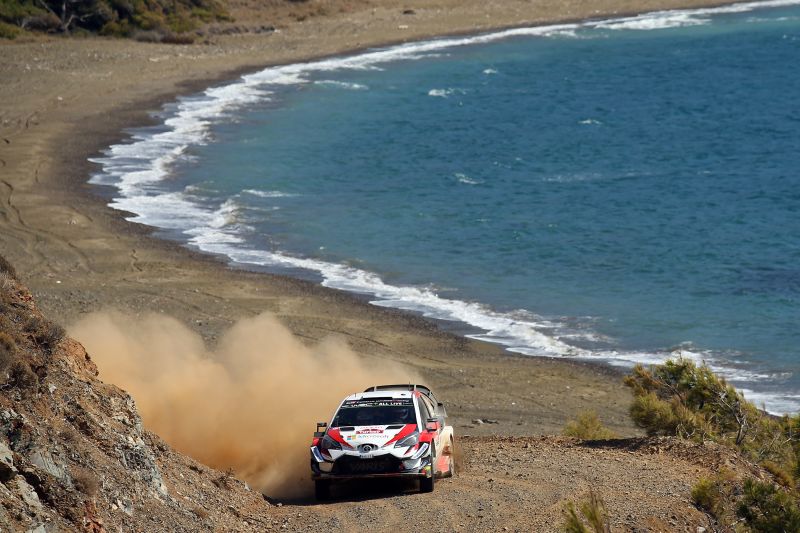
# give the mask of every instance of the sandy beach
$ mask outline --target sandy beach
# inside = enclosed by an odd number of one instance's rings
[[[366,4],[345,1],[315,2],[252,11],[244,1],[236,5],[237,25],[275,25],[276,33],[213,35],[200,44],[181,46],[95,38],[66,39],[41,37],[27,42],[0,42],[0,253],[11,260],[47,315],[67,326],[89,312],[113,308],[132,314],[154,312],[174,316],[211,342],[234,321],[266,311],[273,313],[297,336],[310,344],[332,336],[342,338],[362,357],[391,360],[410,366],[427,380],[447,402],[455,426],[461,434],[530,435],[559,432],[567,419],[586,409],[596,409],[611,428],[623,436],[638,434],[626,416],[630,398],[617,373],[601,366],[517,356],[492,345],[463,338],[433,322],[401,312],[375,307],[358,297],[292,278],[230,269],[220,260],[153,237],[150,228],[124,221],[122,214],[107,207],[100,192],[86,182],[95,168],[87,159],[123,137],[125,128],[150,123],[150,112],[176,97],[266,66],[357,50],[362,48],[447,34],[480,32],[494,29],[713,4],[694,0],[558,2],[450,0],[395,2],[376,0]],[[494,420],[496,424],[473,424],[477,418]]]

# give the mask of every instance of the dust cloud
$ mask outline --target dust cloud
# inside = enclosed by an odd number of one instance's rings
[[[381,359],[379,368],[358,357],[341,341],[327,340],[314,347],[305,346],[271,315],[265,314],[239,321],[226,332],[213,350],[207,348],[201,337],[176,319],[155,314],[140,318],[106,312],[89,315],[70,328],[70,334],[82,343],[98,366],[102,380],[116,384],[130,393],[136,401],[145,426],[180,451],[209,466],[222,470],[232,469],[238,476],[268,495],[278,497],[301,496],[310,490],[309,448],[316,421],[328,420],[343,396],[379,383],[409,382],[416,378],[406,369]]]

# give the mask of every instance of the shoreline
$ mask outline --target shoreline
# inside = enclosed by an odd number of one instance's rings
[[[500,31],[512,27],[500,25],[475,31],[465,29],[425,36],[388,38],[354,48],[343,46],[328,54],[295,55],[295,50],[283,51],[285,58],[254,65],[246,52],[236,57],[242,64],[232,67],[224,61],[209,61],[202,73],[190,69],[182,76],[160,71],[160,80],[125,91],[113,82],[98,105],[65,111],[60,88],[34,83],[26,105],[14,110],[15,99],[0,107],[2,179],[2,251],[18,268],[48,315],[68,325],[87,312],[113,307],[138,315],[149,310],[178,316],[212,342],[234,319],[266,309],[275,313],[298,336],[313,343],[332,333],[346,337],[353,348],[363,355],[406,361],[435,380],[450,402],[456,423],[467,425],[472,418],[496,418],[503,422],[492,428],[479,427],[475,433],[525,434],[558,431],[567,418],[590,406],[599,410],[612,428],[627,435],[637,433],[627,418],[627,392],[619,383],[617,369],[605,364],[525,356],[509,352],[499,346],[461,337],[443,330],[434,321],[397,310],[373,306],[354,295],[283,275],[257,273],[230,267],[218,258],[154,236],[155,229],[124,220],[87,181],[96,165],[87,160],[126,136],[126,129],[153,122],[150,112],[180,95],[189,94],[260,69],[328,57],[338,57],[393,42]],[[61,43],[67,52],[97,54],[106,45],[117,50],[128,46],[142,53],[137,64],[155,63],[151,52],[165,53],[178,65],[185,48],[91,39],[83,41],[36,43],[53,55]],[[71,86],[73,99],[99,84],[80,79]],[[18,52],[37,46],[24,43],[3,45]],[[624,13],[644,13],[670,6],[649,6]],[[464,391],[464,371],[476,383],[466,386],[481,391]],[[65,77],[54,68],[46,82]],[[15,116],[35,108],[24,121]],[[27,87],[23,79],[9,88]],[[523,420],[537,416],[544,418],[527,424]],[[703,7],[730,3],[700,2]],[[504,402],[509,396],[525,402]],[[565,18],[537,24],[561,23]],[[48,107],[36,98],[47,97]],[[269,35],[251,40],[269,41]],[[119,66],[110,76],[123,72]],[[220,307],[211,313],[208,305]],[[570,391],[570,385],[585,392]],[[530,27],[528,22],[513,27]],[[0,90],[6,97],[9,87]]]

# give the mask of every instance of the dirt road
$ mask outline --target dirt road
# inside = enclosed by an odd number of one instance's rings
[[[324,530],[359,531],[561,531],[564,523],[563,508],[568,501],[585,502],[591,488],[606,501],[613,531],[698,531],[698,527],[711,528],[705,516],[690,503],[691,488],[699,476],[711,474],[723,466],[734,471],[748,468],[729,452],[711,445],[698,445],[670,439],[625,439],[587,444],[560,437],[462,437],[459,442],[461,449],[461,470],[454,479],[438,480],[433,494],[419,494],[414,485],[382,482],[360,483],[337,487],[332,501],[321,504],[311,501],[284,502],[273,512],[269,528],[293,531]]]

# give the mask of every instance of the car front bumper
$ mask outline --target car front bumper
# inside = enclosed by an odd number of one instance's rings
[[[324,457],[316,446],[311,446],[311,461],[312,479],[322,479],[337,480],[375,478],[402,477],[431,477],[433,473],[433,468],[426,448],[406,459],[389,454],[364,458],[354,455],[342,456],[335,460],[329,460]],[[367,464],[367,461],[381,461],[378,471],[363,470],[359,467]]]

